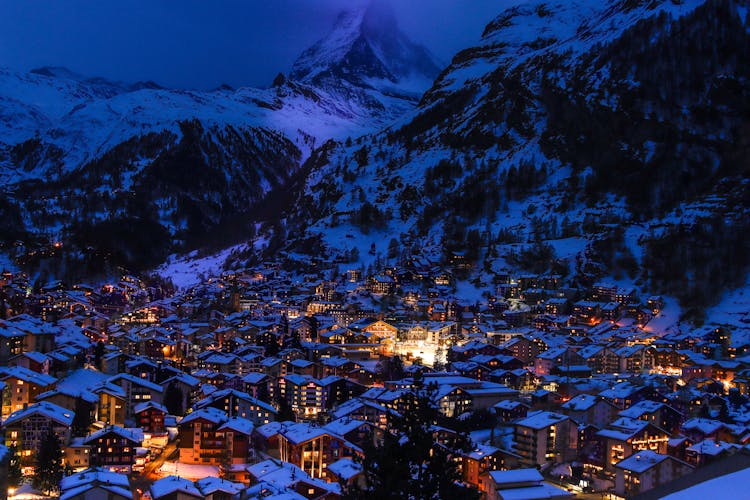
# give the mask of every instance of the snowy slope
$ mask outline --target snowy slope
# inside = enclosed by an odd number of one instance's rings
[[[693,248],[701,244],[690,240],[688,228],[718,213],[729,212],[726,224],[731,238],[741,237],[744,213],[733,210],[746,188],[727,190],[728,179],[741,179],[747,170],[740,134],[748,89],[748,67],[742,63],[748,56],[747,2],[728,0],[645,1],[625,0],[574,0],[563,2],[535,1],[513,6],[488,24],[480,45],[460,52],[423,97],[418,108],[381,133],[361,138],[350,146],[339,145],[308,177],[306,190],[300,201],[302,214],[314,207],[323,215],[312,223],[306,215],[302,227],[320,235],[333,253],[342,253],[356,245],[361,255],[385,255],[390,239],[434,257],[443,258],[448,250],[472,251],[466,237],[479,244],[478,269],[507,272],[535,240],[551,242],[558,259],[583,279],[594,279],[606,270],[663,293],[678,290],[654,257],[658,241],[666,236]],[[649,282],[625,268],[613,269],[613,263],[646,261]],[[697,275],[683,289],[700,288]],[[480,272],[476,279],[491,282],[491,276]],[[722,287],[736,280],[721,278]]]
[[[46,240],[59,237],[76,242],[69,250],[80,260],[83,248],[93,247],[106,256],[114,254],[131,265],[163,256],[165,251],[191,249],[218,239],[232,243],[240,239],[249,218],[277,218],[312,151],[332,139],[341,141],[383,129],[413,108],[438,71],[429,53],[398,32],[395,20],[371,9],[358,11],[347,23],[336,24],[326,40],[348,40],[355,31],[371,48],[365,59],[351,57],[353,52],[319,44],[305,54],[337,69],[323,78],[279,75],[268,89],[222,87],[212,91],[165,89],[148,81],[131,84],[83,76],[59,67],[42,68],[26,73],[0,70],[0,185],[4,186],[0,227],[9,239]],[[152,248],[133,243],[135,234],[125,235],[128,226],[141,228],[135,232],[156,231]],[[383,65],[387,72],[362,72],[370,65]]]

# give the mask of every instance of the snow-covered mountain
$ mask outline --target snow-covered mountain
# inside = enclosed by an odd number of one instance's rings
[[[387,94],[418,98],[432,83],[442,67],[426,48],[413,42],[399,29],[395,15],[389,3],[381,0],[375,0],[365,8],[341,13],[332,30],[327,36],[305,51],[292,66],[291,78],[320,87],[324,87],[340,91],[342,81],[358,87],[370,87]]]
[[[331,149],[312,171],[299,204],[300,214],[323,213],[316,221],[302,216],[300,225],[332,251],[347,256],[356,245],[359,255],[387,254],[391,248],[414,249],[445,261],[454,251],[466,254],[477,264],[475,282],[491,290],[493,276],[547,261],[557,273],[565,269],[585,282],[609,274],[624,282],[679,296],[686,310],[710,303],[722,287],[741,286],[750,267],[748,228],[748,141],[750,85],[748,3],[744,0],[570,0],[520,2],[488,23],[480,45],[460,52],[421,100],[420,106],[386,130]],[[730,259],[731,271],[721,265]]]
[[[677,296],[688,313],[710,306],[723,289],[744,285],[750,265],[750,64],[748,0],[537,0],[518,2],[489,22],[479,45],[459,52],[442,72],[428,51],[403,37],[390,11],[379,4],[340,16],[330,34],[302,54],[288,76],[279,75],[270,89],[220,89],[210,92],[139,88],[46,74],[0,74],[0,99],[13,104],[0,109],[0,149],[0,164],[10,187],[8,199],[0,199],[0,227],[9,235],[19,226],[64,235],[79,248],[96,239],[104,255],[126,251],[125,262],[155,263],[167,249],[193,248],[211,240],[216,248],[232,243],[249,230],[272,256],[280,250],[328,252],[342,262],[359,255],[358,265],[419,252],[447,264],[456,253],[474,264],[468,277],[476,290],[491,290],[498,277],[515,270],[560,273],[583,285],[605,276],[622,284]],[[155,253],[150,242],[139,242],[138,234],[158,235]],[[241,266],[248,253],[232,252],[231,264]],[[102,97],[102,89],[121,89]]]
[[[398,32],[394,18],[382,19],[381,8],[364,8],[340,16],[350,21],[336,24],[326,40],[346,40],[356,32],[376,52],[365,54],[369,60],[351,58],[352,52],[333,49],[325,56],[318,44],[299,60],[322,57],[336,72],[319,79],[313,75],[296,75],[299,61],[291,77],[280,74],[267,89],[221,87],[212,91],[166,89],[150,82],[131,84],[83,76],[61,67],[46,67],[23,73],[0,69],[0,185],[4,186],[6,221],[18,222],[30,232],[82,240],[79,225],[95,225],[136,215],[162,228],[175,244],[198,244],[197,234],[234,217],[258,211],[260,206],[286,189],[312,151],[330,139],[341,140],[380,130],[413,108],[438,71],[427,51]],[[380,64],[388,73],[369,73],[363,70],[365,64]],[[384,41],[391,36],[398,47]],[[382,76],[387,84],[375,85]],[[191,172],[191,179],[178,175]],[[403,66],[414,65],[415,73]],[[18,228],[5,234],[17,234]]]

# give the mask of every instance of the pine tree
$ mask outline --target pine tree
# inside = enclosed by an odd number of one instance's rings
[[[58,491],[60,482],[63,476],[62,451],[59,439],[50,428],[42,440],[37,454],[35,471],[32,483],[34,487],[46,493],[53,493]]]
[[[278,421],[296,421],[296,416],[293,410],[288,403],[284,397],[278,399],[278,404],[277,402],[278,410],[276,417]]]
[[[183,403],[183,395],[182,391],[173,380],[167,387],[164,396],[164,404],[170,415],[182,416],[184,412]]]
[[[105,347],[104,342],[100,341],[95,345],[94,352],[94,364],[98,370],[103,371],[103,367],[102,362],[105,351]]]
[[[458,452],[467,448],[468,440],[461,436],[453,443],[441,444],[434,440],[433,427],[440,414],[433,400],[436,389],[435,385],[425,384],[420,372],[414,375],[414,389],[406,394],[408,410],[397,416],[389,415],[389,431],[385,433],[381,443],[365,443],[362,464],[366,484],[364,488],[350,487],[344,493],[344,498],[360,500],[369,498],[390,499],[410,498],[417,499],[435,499],[460,498],[468,500],[479,498],[478,492],[459,483],[460,476],[454,457]]]
[[[219,466],[219,477],[222,479],[231,479],[232,453],[231,449],[227,448],[222,455],[221,460]]]
[[[71,427],[72,434],[76,437],[82,437],[87,435],[89,427],[93,422],[91,415],[91,410],[92,404],[86,401],[81,398],[77,398],[75,402],[75,409],[74,418]]]
[[[23,479],[20,457],[16,445],[11,445],[9,448],[8,477],[8,484],[11,486],[16,487],[20,485]]]

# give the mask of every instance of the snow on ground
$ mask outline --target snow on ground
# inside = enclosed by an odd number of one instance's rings
[[[0,252],[0,271],[5,271],[5,270],[13,272],[17,272],[18,270],[17,266],[13,262],[11,258],[7,254]]]
[[[456,281],[456,291],[454,295],[463,302],[470,303],[477,303],[485,300],[483,294],[487,292],[492,288],[488,287],[477,287],[468,281]]]
[[[178,289],[184,289],[198,284],[201,280],[202,275],[207,277],[220,275],[223,270],[223,264],[232,252],[236,250],[239,251],[247,249],[247,244],[240,244],[225,249],[215,254],[199,258],[196,250],[184,256],[180,256],[174,255],[170,256],[166,263],[156,269],[156,273],[164,277],[170,278]]]
[[[679,330],[680,324],[681,309],[677,300],[670,297],[663,297],[666,306],[661,310],[659,314],[652,319],[645,325],[643,329],[648,332],[652,332],[661,336]]]
[[[219,477],[219,468],[216,466],[187,464],[178,462],[165,462],[160,468],[158,473],[163,476],[167,476],[172,475],[195,481],[207,477]]]
[[[750,276],[748,276],[744,286],[734,290],[726,292],[719,304],[709,309],[706,313],[706,322],[719,325],[726,325],[744,329],[750,329]]]
[[[698,498],[711,498],[720,492],[719,498],[733,498],[737,499],[748,498],[748,493],[747,486],[750,481],[750,468],[748,468],[703,482],[678,492],[665,496],[663,500],[690,500]]]
[[[491,429],[482,429],[478,430],[472,431],[469,434],[472,441],[476,443],[481,443],[488,442],[490,438],[492,433]]]
[[[64,378],[58,381],[57,386],[58,389],[63,391],[74,392],[90,388],[107,380],[111,376],[95,370],[89,369],[79,369],[72,372]]]

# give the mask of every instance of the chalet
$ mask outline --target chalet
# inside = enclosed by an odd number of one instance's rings
[[[170,386],[174,389],[178,389],[181,396],[181,407],[183,411],[187,409],[199,399],[199,390],[201,383],[199,379],[191,375],[185,373],[181,373],[168,378],[161,383],[162,387],[164,387],[166,391],[171,390]]]
[[[245,488],[244,484],[230,481],[224,478],[210,477],[206,477],[198,480],[194,484],[201,493],[204,500],[238,500],[242,492]]]
[[[638,373],[644,370],[654,367],[654,359],[652,351],[647,346],[635,344],[637,345],[624,346],[614,351],[615,355],[619,357],[619,373]]]
[[[125,425],[127,401],[127,395],[124,389],[116,384],[104,383],[92,388],[92,392],[96,394],[98,398],[97,411],[96,420],[108,425]]]
[[[153,500],[200,500],[204,498],[203,494],[195,485],[192,481],[178,476],[166,476],[154,482],[149,489],[150,497]]]
[[[298,375],[294,374],[288,374],[278,379],[279,397],[284,398],[289,406],[297,413],[304,416],[314,416],[325,410],[326,406],[325,396],[326,392],[324,387],[319,380],[309,376]]]
[[[577,446],[577,430],[575,424],[567,416],[556,413],[540,411],[528,414],[526,418],[516,421],[514,428],[514,441],[515,451],[520,457],[520,464],[526,466],[542,466],[549,463],[559,463],[572,459]]]
[[[488,445],[477,445],[473,450],[466,452],[461,455],[460,467],[462,480],[467,484],[471,485],[483,493],[488,493],[490,488],[488,482],[488,473],[492,471],[510,468],[518,464],[508,462],[515,462],[518,460],[507,460],[509,454],[498,448]]]
[[[578,323],[587,324],[596,324],[601,318],[601,304],[597,302],[587,301],[580,301],[574,303],[572,307],[572,316]]]
[[[143,433],[139,430],[128,429],[115,425],[110,425],[84,438],[83,443],[91,447],[90,457],[91,463],[115,472],[130,473],[135,462],[135,450],[143,443]]]
[[[602,428],[612,421],[617,414],[618,408],[611,402],[601,397],[587,394],[580,394],[561,405],[561,411],[579,424],[591,425]]]
[[[337,482],[344,488],[349,488],[353,487],[364,488],[366,484],[364,479],[363,468],[361,464],[349,458],[342,458],[326,467],[329,476],[333,481]]]
[[[26,335],[23,331],[11,327],[4,321],[0,320],[0,362],[3,366],[7,365],[8,361],[12,358],[21,354],[24,349],[24,342]]]
[[[620,496],[630,498],[672,481],[693,471],[693,467],[686,463],[673,457],[646,449],[639,451],[624,459],[616,464],[615,491]]]
[[[732,432],[729,427],[721,421],[703,418],[693,418],[683,423],[681,429],[683,434],[692,442],[697,443],[707,439],[713,439],[717,441],[733,442]]]
[[[529,405],[521,401],[515,400],[504,400],[494,405],[493,408],[500,421],[504,423],[510,423],[526,417],[529,411],[530,407]]]
[[[179,452],[181,462],[206,465],[220,465],[228,459],[232,463],[246,463],[251,449],[250,440],[254,428],[252,422],[243,418],[229,417],[222,411],[211,407],[207,407],[190,413],[179,422],[178,427],[180,437]]]
[[[601,465],[610,473],[614,472],[614,466],[637,451],[648,450],[662,454],[666,454],[669,437],[669,433],[646,421],[624,417],[620,417],[596,434],[602,444],[601,448],[604,454],[601,458]]]
[[[562,500],[572,498],[573,494],[562,488],[545,482],[542,475],[537,469],[531,468],[527,469],[520,469],[497,471],[490,471],[487,475],[487,481],[488,489],[487,498],[501,500],[506,499],[539,499]]]
[[[609,389],[607,389],[599,393],[600,396],[608,400],[621,409],[627,408],[639,401],[645,399],[647,390],[643,387],[633,385],[628,382],[621,382]]]
[[[293,374],[306,375],[314,377],[321,377],[322,368],[321,365],[315,362],[304,359],[295,359],[289,362],[288,361],[286,368],[287,374]]]
[[[52,359],[47,355],[34,351],[26,351],[12,358],[7,362],[8,366],[19,366],[27,369],[35,373],[48,374],[50,373]]]
[[[267,401],[271,397],[269,383],[270,385],[270,380],[268,376],[262,373],[256,372],[251,372],[242,377],[242,381],[244,385],[243,390],[254,398]]]
[[[465,344],[452,346],[449,350],[448,355],[448,361],[467,361],[471,358],[479,354],[486,355],[493,355],[502,354],[503,350],[499,347],[492,344],[476,341],[472,341]]]
[[[396,283],[393,277],[386,275],[381,274],[374,276],[368,280],[367,287],[372,293],[379,294],[390,294],[394,292],[396,287]]]
[[[157,434],[165,432],[165,417],[169,411],[162,405],[153,401],[147,401],[138,404],[134,408],[134,412],[137,426],[145,432]]]
[[[547,350],[537,355],[534,361],[535,374],[538,376],[549,375],[554,367],[563,367],[567,365],[579,365],[583,363],[583,359],[579,355],[569,348],[562,347]]]
[[[109,500],[133,500],[134,496],[131,490],[130,480],[127,475],[113,472],[100,468],[94,468],[85,470],[63,478],[60,484],[60,498],[67,500],[84,500],[102,498]]]
[[[48,432],[53,432],[59,440],[62,446],[67,445],[70,439],[71,427],[75,414],[70,410],[48,402],[34,404],[12,413],[4,420],[3,425],[6,446],[15,446],[18,451],[20,458],[23,467],[33,467],[35,462],[35,456]]]
[[[194,408],[198,409],[211,407],[222,411],[230,417],[240,417],[251,421],[256,425],[263,425],[275,420],[277,410],[271,405],[261,401],[253,397],[246,393],[232,389],[225,389],[213,392],[205,398],[195,403]]]
[[[726,457],[738,452],[743,447],[740,445],[729,443],[712,439],[707,439],[691,445],[685,449],[685,461],[696,467],[700,467],[720,461]]]
[[[310,500],[332,500],[340,497],[338,484],[334,487],[322,480],[312,477],[295,464],[271,460],[266,460],[245,468],[251,487],[244,493],[252,498],[306,498]]]
[[[538,343],[525,336],[516,336],[498,346],[504,351],[520,360],[525,365],[530,363],[542,352],[547,349],[546,347],[542,348]]]
[[[345,376],[360,366],[360,365],[346,358],[337,356],[334,356],[321,360],[323,370],[323,376],[328,376],[332,375],[337,376]]]
[[[324,428],[305,423],[290,424],[282,427],[279,434],[279,453],[281,460],[295,465],[314,478],[321,478],[328,481],[333,479],[327,475],[327,466],[342,458],[352,458],[357,453],[361,453],[360,449],[342,437]]]
[[[366,442],[379,442],[382,436],[382,431],[376,426],[369,422],[348,417],[344,417],[332,421],[323,426],[324,429],[344,438],[349,442],[359,447],[363,447]]]
[[[90,455],[91,447],[83,442],[84,437],[76,437],[71,439],[67,446],[63,446],[63,459],[65,464],[70,466],[74,471],[79,472],[90,467]]]
[[[647,400],[643,400],[618,413],[622,417],[634,418],[649,422],[666,431],[671,434],[677,434],[680,429],[680,426],[683,420],[683,415],[678,411],[664,403]]]
[[[34,402],[37,396],[52,389],[56,381],[55,377],[31,371],[27,368],[19,366],[14,367],[0,368],[0,381],[4,382],[5,386],[2,393],[2,418],[8,417],[13,412],[21,410]]]
[[[512,370],[499,369],[491,371],[488,376],[489,381],[503,384],[513,389],[520,391],[530,392],[536,387],[538,379],[533,373],[523,368]]]
[[[108,383],[120,386],[125,391],[125,421],[134,421],[135,416],[134,411],[135,405],[145,401],[153,401],[158,403],[162,403],[164,388],[160,385],[158,385],[143,379],[132,376],[133,375],[123,373],[114,376],[108,379]]]
[[[385,428],[387,421],[387,416],[390,410],[383,406],[371,401],[364,400],[360,398],[354,398],[340,405],[331,412],[333,418],[350,418],[368,422],[380,428]]]

